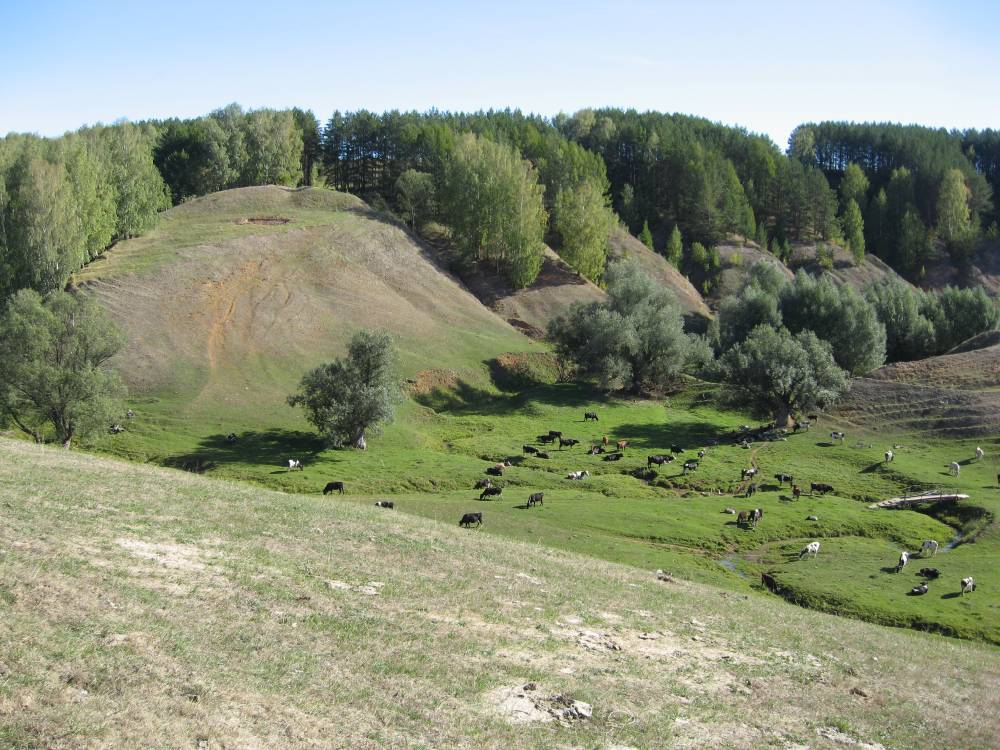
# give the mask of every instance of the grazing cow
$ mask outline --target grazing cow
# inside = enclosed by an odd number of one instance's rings
[[[922,545],[920,552],[921,557],[925,557],[928,550],[932,556],[938,551],[939,545],[937,541],[933,540],[925,540]]]
[[[899,573],[908,562],[909,557],[909,553],[906,551],[901,551],[899,559],[894,572]]]
[[[474,489],[481,489],[493,486],[492,485],[492,481],[488,478],[482,479],[476,481],[474,485]]]
[[[554,443],[556,439],[555,437],[548,435],[539,435],[536,437],[536,441],[545,444]]]
[[[227,442],[231,444],[235,444],[238,440],[238,438],[236,434],[232,432],[228,434],[226,438]]]
[[[629,444],[628,440],[618,440],[617,443],[617,450],[623,453]]]
[[[126,418],[129,419],[133,418],[135,415],[134,411],[130,409],[128,409],[125,414]]]
[[[820,415],[816,414],[810,414],[808,415],[807,416],[808,420],[813,421],[818,421]]]
[[[815,541],[807,544],[799,553],[799,559],[811,555],[815,558],[818,554],[820,547],[820,542]]]
[[[565,438],[559,437],[559,446],[561,450],[565,446],[571,447],[578,444],[580,440],[569,438]]]
[[[566,477],[567,479],[576,480],[581,480],[591,475],[588,470],[578,471],[570,472]]]
[[[753,511],[739,511],[737,518],[737,526],[749,526],[751,522],[751,518]]]
[[[557,439],[562,437],[562,432],[560,431],[550,430],[548,434],[548,435],[554,439]]]
[[[602,446],[607,447],[609,444],[609,439],[607,435],[602,436]]]
[[[294,459],[288,459],[288,470],[289,472],[296,469],[301,471],[303,470],[303,466],[300,460]]]
[[[654,465],[662,466],[664,464],[674,460],[672,455],[668,457],[661,455],[652,455],[647,457],[647,467]]]
[[[811,492],[813,493],[818,492],[824,494],[835,491],[831,485],[824,483],[817,483],[813,482],[811,485]]]
[[[750,497],[754,495],[758,490],[758,483],[749,483],[746,489],[745,497]]]
[[[892,450],[887,450],[884,455],[884,458],[885,462],[892,462],[894,458],[894,454]]]
[[[545,452],[540,451],[536,453],[536,457],[542,459],[549,459],[550,455],[546,452]]]
[[[758,472],[758,470],[755,466],[754,467],[742,469],[741,479],[753,478]]]
[[[774,474],[774,478],[779,482],[779,486],[784,484],[786,482],[792,485],[794,479],[792,475],[783,474],[783,473]]]
[[[584,421],[599,421],[599,418],[596,412],[586,412],[584,417]]]
[[[776,581],[773,576],[767,573],[761,573],[761,581],[764,586],[772,593],[777,593],[778,586]]]
[[[600,445],[593,445],[589,450],[589,455],[595,455],[604,454],[605,450],[604,446]]]
[[[984,451],[980,448],[982,447],[977,446],[975,450],[976,459],[978,460],[982,459],[985,455]]]
[[[478,526],[482,526],[482,512],[477,512],[475,513],[465,513],[460,520],[460,527],[464,527],[467,528],[474,524]]]
[[[695,460],[684,461],[682,473],[685,474],[691,471],[696,471],[699,466],[699,462]]]
[[[530,494],[526,505],[530,508],[537,504],[542,506],[543,502],[544,494],[545,493],[541,492]]]
[[[503,467],[493,466],[487,468],[485,471],[488,475],[500,477],[503,475]]]
[[[374,505],[379,508],[394,509],[394,501],[386,500],[375,501]]]
[[[486,499],[488,497],[500,497],[502,494],[503,487],[486,487],[482,492],[479,498],[481,501]]]
[[[961,468],[959,463],[955,462],[951,462],[949,468],[950,473],[957,477],[960,475],[960,470]]]
[[[814,522],[818,522],[819,520],[818,516],[814,515],[809,515],[806,520],[812,521]]]
[[[623,456],[619,453],[612,453],[604,456],[603,460],[610,462],[621,460]]]
[[[707,454],[707,450],[705,449],[700,449],[697,454],[699,459],[703,459]]]
[[[112,424],[109,428],[109,432],[112,434],[118,434],[125,431],[121,425],[116,423],[117,424]]]
[[[911,594],[917,596],[926,594],[928,591],[928,586],[926,582],[913,587],[911,590]]]
[[[673,454],[679,454],[684,452],[683,448],[677,445],[671,445],[670,448],[670,452]]]
[[[921,568],[918,574],[924,577],[930,579],[935,579],[939,577],[940,573],[937,568]]]
[[[327,483],[323,490],[323,494],[326,495],[330,494],[335,491],[339,492],[341,494],[345,494],[345,487],[343,481],[332,481]]]
[[[755,508],[751,514],[751,522],[752,528],[756,529],[757,525],[762,518],[764,513],[763,509],[759,508]]]
[[[976,589],[976,583],[972,577],[966,577],[961,580],[961,594],[963,595],[968,592],[974,592]]]
[[[522,454],[537,454],[538,449],[531,445],[526,444],[522,446]]]
[[[830,432],[830,438],[835,441],[838,440],[843,444],[846,436],[844,432],[836,431]]]
[[[367,447],[366,438],[362,434],[355,442],[355,448],[366,452]]]
[[[801,488],[797,485],[792,485],[792,494],[794,499],[799,499],[801,495]]]

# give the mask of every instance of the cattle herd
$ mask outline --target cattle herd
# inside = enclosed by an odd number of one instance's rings
[[[728,436],[744,448],[749,447],[752,440],[782,440],[788,432],[772,424],[754,429],[744,425]],[[486,468],[487,477],[475,482],[474,489],[481,490],[479,501],[502,497],[504,486],[493,483],[492,477],[502,477],[505,470],[513,465],[512,459],[504,459]],[[651,482],[657,476],[653,468],[673,463],[684,450],[682,446],[673,444],[669,453],[647,455],[645,469],[635,469],[634,475]],[[589,447],[586,455],[603,455],[603,461],[616,461],[621,459],[629,445],[628,439],[617,439],[612,450],[610,437],[604,435],[600,442]],[[755,530],[765,514],[762,508],[738,511],[727,507],[724,512],[735,514],[737,527]],[[940,547],[936,540],[924,540],[919,553],[902,551],[893,570],[900,573],[913,555],[917,554],[922,558],[935,555]],[[557,445],[560,450],[580,445],[580,440],[567,437],[559,430],[536,436],[535,442],[545,445]],[[752,497],[758,490],[756,478],[760,470],[755,464],[741,470],[740,481],[744,498]],[[919,575],[925,580],[909,590],[911,595],[918,596],[928,594],[930,582],[940,576],[938,568],[920,568]],[[799,499],[803,492],[791,474],[778,473],[773,475],[779,486],[790,485],[793,499]],[[696,471],[709,452],[704,448],[697,452],[698,459],[683,460],[682,475]],[[483,512],[463,513],[459,523],[464,528],[483,525]],[[810,541],[798,554],[798,559],[817,557],[820,549],[820,541]],[[521,449],[523,455],[549,460],[550,454],[527,442]],[[835,491],[831,484],[810,482],[810,494],[824,495]],[[323,494],[345,493],[344,481],[329,481],[323,489]],[[762,586],[777,594],[779,587],[773,575],[765,572],[761,574]],[[960,592],[963,596],[976,590],[976,583],[971,576],[960,580]],[[544,492],[529,493],[524,509],[543,504]],[[590,470],[584,469],[568,472],[566,480],[582,481],[591,476]],[[809,415],[809,420],[794,420],[793,431],[808,430],[818,415]],[[287,471],[303,470],[302,461],[295,459],[287,459]],[[376,507],[392,509],[395,504],[387,499],[374,502]],[[830,438],[843,444],[846,436],[844,432],[830,432]],[[599,421],[598,413],[589,411],[584,414],[584,422]],[[962,465],[953,461],[948,467],[951,473],[958,477]],[[884,462],[893,462],[895,455],[892,449],[884,453]],[[975,459],[980,461],[986,453],[978,446],[975,450]],[[227,435],[228,442],[236,442],[236,434]],[[818,520],[816,516],[809,516],[810,520]]]

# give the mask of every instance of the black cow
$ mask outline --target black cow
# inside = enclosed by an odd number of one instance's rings
[[[237,434],[233,433],[229,433],[226,438],[227,442],[231,444],[235,444],[238,440]]]
[[[545,444],[554,443],[557,437],[550,435],[539,435],[536,437],[536,441]]]
[[[481,511],[474,513],[465,513],[460,520],[460,527],[468,527],[474,524],[481,526],[483,524]]]
[[[757,525],[762,518],[764,511],[760,508],[755,508],[751,513],[751,524],[754,529],[756,529]]]
[[[345,493],[344,481],[331,481],[325,486],[323,490],[323,494],[326,495],[330,494],[335,491],[337,491],[341,494]]]
[[[593,421],[600,421],[596,412],[586,412],[585,414],[584,421],[592,420]]]
[[[619,453],[612,453],[604,456],[603,460],[606,461],[611,462],[620,460],[623,456]]]
[[[935,579],[939,577],[940,573],[937,568],[922,568],[919,572],[920,576],[930,579]]]
[[[536,504],[540,505],[544,504],[543,503],[544,492],[537,492],[537,493],[530,494],[526,505],[530,508]]]
[[[793,476],[781,473],[774,475],[774,478],[778,481],[780,486],[786,482],[791,485],[794,480]]]
[[[488,468],[484,471],[490,475],[499,477],[503,475],[503,470],[499,467],[493,466]]]
[[[811,483],[811,492],[818,492],[824,494],[835,491],[831,485],[823,483],[817,483],[813,482],[815,483]]]
[[[605,448],[601,445],[594,445],[588,451],[590,455],[597,455],[605,453]]]
[[[376,507],[392,509],[394,508],[394,502],[387,500],[381,500],[374,503]]]
[[[560,450],[565,446],[571,447],[578,444],[580,440],[569,438],[565,438],[558,437]]]
[[[481,489],[492,486],[492,480],[488,479],[481,479],[476,481],[474,485],[474,489]]]
[[[537,454],[538,449],[531,445],[526,444],[522,446],[522,454]]]
[[[693,461],[686,461],[683,465],[683,475],[691,471],[696,471],[700,462],[692,460]]]
[[[762,583],[769,591],[773,593],[777,593],[778,585],[776,581],[773,576],[767,573],[761,573],[761,579]]]
[[[661,466],[667,463],[674,461],[674,457],[671,455],[666,456],[662,455],[653,455],[647,457],[647,467],[654,465],[659,465]]]
[[[536,457],[542,459],[549,459],[550,455],[546,452],[545,452],[540,451],[536,453]]]
[[[671,445],[670,450],[671,453],[676,454],[683,453],[684,451],[682,447],[675,445]]]
[[[501,496],[503,487],[487,487],[482,492],[479,499],[482,500],[486,499],[488,497],[497,497]]]
[[[758,486],[756,483],[751,483],[746,487],[745,497],[751,497],[757,492]]]
[[[550,430],[548,434],[554,440],[562,437],[562,433],[563,432],[559,431]]]

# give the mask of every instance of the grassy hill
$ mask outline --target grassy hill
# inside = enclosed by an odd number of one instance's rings
[[[995,686],[1000,678],[1000,650],[805,611],[781,601],[679,581],[657,581],[651,572],[492,535],[492,505],[483,530],[460,530],[452,510],[443,523],[330,498],[287,494],[0,439],[0,644],[0,746],[21,748],[186,747],[616,748],[677,747],[947,748],[992,746],[998,731]],[[590,718],[553,717],[575,700],[591,705]],[[572,513],[575,500],[556,496],[539,511]],[[809,569],[836,569],[837,560],[821,555]],[[466,497],[461,511],[484,507]]]
[[[506,351],[542,351],[536,344],[506,324],[438,266],[410,233],[352,196],[316,189],[291,190],[272,186],[231,190],[188,202],[165,213],[158,227],[146,236],[116,245],[103,259],[88,266],[76,280],[107,307],[128,335],[129,346],[116,358],[142,418],[134,424],[136,435],[146,439],[132,442],[137,455],[162,456],[177,447],[206,437],[232,431],[303,427],[304,421],[283,402],[307,369],[342,354],[349,337],[360,328],[388,327],[397,340],[404,374],[413,380],[488,384],[487,361]]]

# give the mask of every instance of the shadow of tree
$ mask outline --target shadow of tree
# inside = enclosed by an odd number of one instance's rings
[[[615,434],[628,438],[631,448],[643,450],[661,449],[665,451],[671,446],[675,445],[688,451],[710,445],[713,440],[721,441],[728,431],[725,427],[709,423],[687,423],[679,425],[657,424],[622,424],[615,428]]]
[[[202,439],[194,450],[168,457],[163,461],[164,465],[199,473],[213,469],[224,463],[243,463],[257,465],[274,465],[277,469],[275,473],[286,470],[288,458],[297,458],[306,466],[328,447],[319,436],[311,432],[273,428],[265,431],[249,431],[238,434],[236,442],[230,442],[224,434],[211,435]]]

